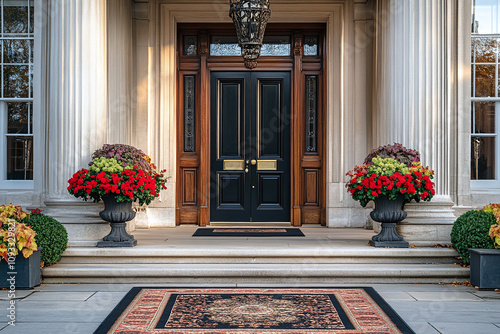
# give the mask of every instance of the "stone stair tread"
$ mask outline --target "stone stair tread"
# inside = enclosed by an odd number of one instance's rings
[[[131,248],[107,248],[85,247],[73,247],[69,248],[63,253],[63,257],[162,257],[166,256],[185,257],[272,257],[302,258],[305,257],[309,258],[316,257],[354,257],[374,258],[385,257],[427,257],[431,258],[448,257],[454,257],[459,256],[455,250],[448,248],[376,248],[368,246],[338,247],[312,247],[306,246],[293,248],[293,250],[289,247],[279,247],[259,246],[258,248],[238,247],[209,247],[211,246],[182,247],[156,246],[139,246]]]

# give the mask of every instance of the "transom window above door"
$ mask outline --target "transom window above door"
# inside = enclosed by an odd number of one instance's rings
[[[241,49],[238,43],[236,36],[231,36],[213,35],[210,40],[210,56],[241,56]],[[291,47],[290,36],[265,36],[263,42],[260,55],[263,56],[291,56]]]

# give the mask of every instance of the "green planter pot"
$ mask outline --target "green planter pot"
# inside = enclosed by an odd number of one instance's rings
[[[470,255],[470,280],[471,284],[478,287],[482,290],[500,289],[500,249],[469,249]]]
[[[11,264],[14,268],[10,268],[8,263],[3,259],[0,263],[0,288],[6,288],[11,290],[22,289],[30,289],[41,284],[40,253],[41,248],[39,247],[30,257],[26,258],[21,254],[16,255],[15,263]]]

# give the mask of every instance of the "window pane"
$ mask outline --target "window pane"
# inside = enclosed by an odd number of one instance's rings
[[[238,44],[237,36],[212,36],[210,46],[210,55],[215,56],[241,56],[241,49]],[[291,49],[290,36],[265,36],[263,42],[260,55],[263,56],[289,56],[291,53]]]
[[[215,56],[241,56],[241,50],[238,45],[237,36],[212,36],[210,46],[210,55]]]
[[[7,103],[8,115],[8,134],[29,134],[28,129],[29,123],[28,116],[29,112],[28,107],[28,103]]]
[[[290,36],[265,36],[263,41],[263,45],[261,49],[261,56],[290,56],[291,52]]]
[[[475,0],[475,5],[473,9],[473,33],[488,34],[500,33],[499,14],[500,0]]]
[[[492,63],[496,62],[496,55],[498,51],[498,40],[495,38],[473,38],[473,51],[475,55],[473,62],[478,63]]]
[[[475,65],[475,97],[495,97],[495,65]]]
[[[29,66],[21,65],[23,66],[11,66],[3,65],[3,71],[4,97],[29,97]]]
[[[22,33],[24,34],[28,33],[28,12],[27,1],[4,1],[3,20],[4,25],[3,30],[4,34],[18,34]]]
[[[495,159],[495,137],[472,137],[471,148],[471,179],[476,180],[495,179],[495,168],[496,164]]]
[[[3,63],[29,63],[30,59],[29,60],[30,54],[30,40],[22,39],[7,39],[3,41]]]
[[[317,56],[318,54],[318,36],[306,36],[308,35],[304,36],[304,43],[303,50],[304,56]]]
[[[198,55],[197,54],[197,36],[184,36],[183,39],[183,55],[194,56]]]
[[[473,132],[476,133],[495,133],[495,102],[475,102],[474,105],[475,116],[474,121],[475,128]]]
[[[7,139],[7,180],[33,180],[33,142],[32,137],[8,136]]]
[[[29,31],[32,35],[34,32],[34,19],[35,15],[34,6],[34,1],[30,1],[30,26]]]

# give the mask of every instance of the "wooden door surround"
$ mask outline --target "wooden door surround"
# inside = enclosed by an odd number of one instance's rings
[[[325,79],[324,61],[325,39],[325,24],[268,24],[266,35],[290,36],[291,51],[289,56],[260,56],[256,71],[271,71],[290,72],[291,76],[290,144],[291,150],[291,224],[297,226],[305,224],[326,224],[326,174],[325,170],[326,150],[326,129],[325,114],[326,98],[324,93]],[[176,224],[191,224],[206,225],[210,223],[210,182],[215,182],[210,175],[210,71],[250,71],[244,66],[242,56],[210,56],[210,36],[228,36],[235,35],[233,24],[178,24],[177,57],[177,171],[176,196]],[[304,55],[304,40],[310,36],[317,37],[317,55]],[[188,48],[183,44],[187,41],[193,44]]]

